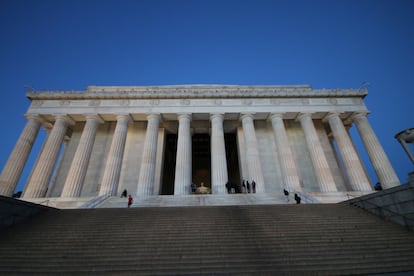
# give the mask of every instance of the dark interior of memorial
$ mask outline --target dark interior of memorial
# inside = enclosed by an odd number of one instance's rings
[[[206,187],[211,188],[211,159],[210,138],[210,134],[194,134],[192,137],[192,181],[199,186],[203,183]],[[177,134],[170,133],[166,135],[163,171],[161,193],[163,195],[170,195],[174,194],[174,185],[177,144]],[[240,173],[236,137],[235,133],[227,133],[225,136],[225,143],[227,164],[228,176],[230,182],[240,186]]]

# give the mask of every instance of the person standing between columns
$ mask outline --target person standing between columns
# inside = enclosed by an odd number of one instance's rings
[[[143,153],[138,184],[137,195],[140,196],[148,196],[153,194],[153,188],[155,176],[156,164],[156,159],[158,139],[158,133],[160,121],[160,114],[149,114],[147,117],[148,122],[147,127],[144,148]]]
[[[86,115],[86,123],[78,144],[76,151],[71,164],[61,196],[62,197],[79,197],[81,192],[82,187],[86,174],[97,130],[99,124],[104,121],[97,115]]]
[[[277,149],[279,153],[279,159],[285,184],[284,187],[286,187],[290,190],[297,191],[301,191],[300,180],[299,176],[292,151],[290,147],[288,138],[284,124],[283,119],[283,114],[278,114],[276,113],[271,115],[271,121],[276,143]]]
[[[381,184],[383,189],[387,189],[401,184],[385,152],[380,143],[367,118],[365,113],[354,113],[351,117],[356,126],[360,136],[368,153],[369,157],[377,175],[378,179]]]
[[[307,113],[301,113],[298,117],[305,135],[306,144],[309,151],[312,162],[314,169],[319,185],[321,192],[333,192],[337,191],[337,189],[333,178],[332,173],[326,158],[318,136],[312,120],[311,114]]]
[[[261,165],[261,161],[260,159],[258,146],[253,120],[253,113],[242,114],[241,118],[246,147],[246,155],[249,178],[256,180],[257,184],[257,193],[264,193],[264,180]]]
[[[216,113],[210,116],[211,124],[211,149],[212,189],[212,194],[226,194],[226,188],[224,183],[228,183],[228,177],[226,155],[225,144],[224,137],[223,124],[224,115]]]
[[[51,131],[48,137],[45,142],[44,146],[35,165],[30,179],[23,194],[23,198],[33,198],[44,197],[47,191],[49,182],[63,141],[68,129],[69,125],[74,125],[74,122],[70,118],[65,115],[58,115]]]
[[[358,155],[355,151],[354,146],[350,138],[348,133],[345,128],[342,121],[337,113],[331,113],[326,116],[324,120],[327,120],[329,124],[341,155],[343,162],[345,166],[347,175],[351,186],[354,191],[372,191],[371,185],[363,169]]]
[[[106,162],[105,169],[101,184],[99,195],[101,196],[105,195],[112,196],[116,194],[117,190],[123,157],[128,127],[130,120],[130,116],[126,114],[122,115],[117,115],[117,122],[112,141]]]
[[[36,115],[26,115],[28,121],[17,142],[6,164],[3,169],[2,173],[0,177],[0,195],[8,196],[10,197],[12,196],[25,165],[27,161],[33,145],[38,134],[41,124],[41,119]]]
[[[174,186],[174,195],[184,195],[190,193],[190,187],[192,179],[192,145],[190,125],[191,119],[191,114],[185,113],[178,115],[179,124],[178,133],[177,147],[176,162],[175,177]]]

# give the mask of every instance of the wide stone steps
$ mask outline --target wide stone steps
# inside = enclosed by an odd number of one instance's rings
[[[263,275],[287,274],[292,275],[312,274],[339,275],[414,271],[414,234],[397,225],[386,222],[355,207],[339,204],[278,205],[161,207],[84,209],[80,210],[52,210],[3,231],[0,236],[0,274],[16,274],[63,275],[67,274],[150,275]]]

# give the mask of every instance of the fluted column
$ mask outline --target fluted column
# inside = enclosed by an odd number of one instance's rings
[[[300,122],[305,135],[305,138],[310,155],[318,182],[321,192],[328,192],[337,191],[337,189],[329,166],[318,136],[311,117],[312,114],[304,113],[297,116]]]
[[[211,171],[212,183],[212,194],[226,194],[226,189],[225,185],[228,180],[227,166],[225,145],[224,136],[223,126],[223,122],[224,114],[213,114],[210,116],[211,124],[211,165],[212,173]]]
[[[300,180],[298,172],[296,166],[293,153],[290,147],[289,142],[283,120],[283,114],[271,114],[271,120],[276,143],[277,148],[279,153],[279,157],[284,181],[284,187],[291,191],[301,191]]]
[[[98,115],[88,115],[86,118],[86,123],[80,139],[68,173],[64,187],[62,192],[61,197],[79,197],[80,195],[83,184],[86,174],[95,138],[97,129],[99,124],[103,122]]]
[[[46,141],[34,168],[30,179],[23,194],[23,198],[33,198],[44,197],[47,191],[49,182],[63,141],[67,131],[68,126],[74,123],[71,119],[63,115],[58,115],[52,129]]]
[[[361,166],[361,162],[357,153],[356,152],[348,133],[345,128],[342,121],[336,113],[330,113],[325,118],[329,123],[331,129],[336,142],[344,164],[346,169],[350,185],[354,191],[371,191],[372,187],[362,167]]]
[[[261,165],[258,146],[253,120],[253,114],[243,114],[241,117],[242,124],[245,142],[246,148],[246,155],[249,179],[250,184],[253,179],[256,183],[256,190],[259,194],[265,191],[264,186],[264,180]]]
[[[356,126],[358,130],[360,136],[368,153],[369,157],[377,175],[379,181],[381,185],[385,189],[400,185],[400,182],[385,152],[380,143],[367,118],[365,114],[357,113],[352,116],[352,119]]]
[[[178,137],[177,145],[176,164],[175,174],[174,191],[174,195],[182,195],[190,193],[190,189],[192,174],[192,144],[190,128],[191,114],[179,114],[178,117],[179,122]]]
[[[40,128],[41,122],[40,118],[38,116],[30,115],[27,117],[28,121],[17,142],[8,160],[3,169],[2,173],[0,177],[0,195],[8,196],[12,196],[30,153]]]
[[[155,173],[156,167],[156,160],[158,137],[158,133],[160,121],[160,114],[149,114],[147,117],[148,123],[147,127],[144,147],[141,164],[138,186],[137,194],[138,196],[153,195]]]
[[[106,162],[105,169],[101,184],[99,195],[107,195],[111,196],[116,194],[119,180],[123,157],[128,127],[128,123],[131,121],[129,115],[117,115],[117,122],[112,141]]]

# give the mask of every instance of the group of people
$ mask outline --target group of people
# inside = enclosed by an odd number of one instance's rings
[[[256,183],[253,179],[251,183],[247,180],[247,181],[243,179],[242,184],[243,189],[244,193],[256,193]]]
[[[296,192],[294,195],[294,199],[296,202],[296,204],[300,204],[301,202],[301,198]],[[289,190],[288,192],[285,188],[283,191],[286,199],[287,204],[290,200],[289,199]]]
[[[129,194],[127,197],[127,191],[125,188],[121,194],[121,198],[127,198],[127,207],[129,208],[133,203],[133,199],[131,195]]]

